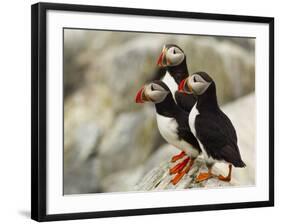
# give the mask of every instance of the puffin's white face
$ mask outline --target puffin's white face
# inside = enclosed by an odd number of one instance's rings
[[[170,66],[176,66],[180,64],[184,59],[185,56],[183,52],[177,47],[173,46],[174,47],[170,47],[167,51],[166,53],[166,57],[167,65]]]
[[[155,103],[159,103],[163,101],[169,93],[169,92],[160,85],[156,83],[150,83],[141,88],[138,92],[136,96],[136,103],[144,103],[145,101],[149,101]]]
[[[179,90],[183,91],[190,94],[200,95],[204,94],[212,82],[212,81],[209,77],[207,80],[199,74],[195,74],[197,73],[194,74],[190,76],[186,79],[181,82],[179,86]]]
[[[175,46],[172,46],[168,48],[165,46],[164,46],[158,60],[157,64],[161,67],[172,66],[170,67],[176,66],[183,62],[183,61],[185,57],[184,52],[179,48]]]

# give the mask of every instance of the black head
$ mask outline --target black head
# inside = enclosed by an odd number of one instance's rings
[[[143,86],[138,92],[135,99],[136,103],[152,102],[156,104],[156,103],[160,103],[164,101],[168,95],[172,94],[171,93],[167,85],[163,82],[159,80],[156,80]]]

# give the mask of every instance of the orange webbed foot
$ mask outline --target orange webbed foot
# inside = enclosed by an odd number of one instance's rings
[[[171,181],[173,185],[176,185],[182,178],[186,173],[184,171],[180,171],[182,172],[176,174],[176,175]]]
[[[199,174],[196,178],[196,182],[201,182],[206,180],[214,176],[213,175],[213,174],[209,172],[204,172],[203,174],[203,172]]]
[[[181,153],[172,157],[171,162],[175,162],[180,159],[184,157],[186,154],[183,150]]]
[[[181,162],[176,165],[170,169],[170,174],[173,174],[181,172],[189,161],[191,159],[188,157]]]
[[[175,185],[183,178],[183,176],[189,172],[194,162],[194,159],[191,159],[187,167],[183,170],[177,173],[175,177],[171,180],[172,184]],[[187,161],[188,164],[189,159],[190,158],[186,159]]]
[[[227,176],[226,177],[221,175],[220,176],[219,174],[218,179],[222,181],[229,182],[231,181],[231,177]]]
[[[222,181],[229,182],[231,181],[232,167],[231,163],[230,165],[229,163],[229,171],[227,176],[224,176],[220,175],[219,174],[218,179]]]

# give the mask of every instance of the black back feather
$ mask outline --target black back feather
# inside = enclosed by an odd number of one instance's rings
[[[192,108],[196,102],[196,97],[192,94],[188,94],[188,95],[182,92],[176,91],[175,94],[175,98],[176,102],[180,108],[182,108],[184,111],[189,112],[190,112]]]

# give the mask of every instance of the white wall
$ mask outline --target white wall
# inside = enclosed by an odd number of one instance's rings
[[[0,50],[1,56],[0,73],[0,114],[0,128],[1,132],[0,139],[0,160],[1,171],[0,198],[0,217],[1,223],[35,223],[29,219],[30,207],[30,5],[36,1],[6,1],[1,4],[1,19]],[[160,0],[153,1],[149,0],[120,0],[117,2],[113,0],[80,0],[64,1],[60,2],[69,3],[147,8],[203,12],[265,16],[275,16],[275,50],[276,64],[275,68],[276,106],[276,125],[275,131],[276,135],[276,151],[275,158],[281,158],[279,150],[281,146],[280,136],[280,118],[281,110],[279,97],[281,96],[281,88],[277,88],[280,83],[280,66],[278,62],[280,61],[280,6],[278,6],[278,1],[264,1],[260,2],[256,1],[235,0],[231,1],[219,0],[206,1],[196,0],[191,1],[185,0],[181,1],[177,0],[168,1]],[[62,222],[59,223],[135,223],[155,222],[170,223],[180,222],[189,223],[194,221],[197,223],[205,222],[228,223],[228,224],[240,222],[266,222],[272,219],[280,218],[277,212],[281,212],[280,207],[280,171],[281,167],[276,159],[276,208],[270,208],[248,209],[239,210],[219,211],[147,216],[112,218],[105,219]]]

